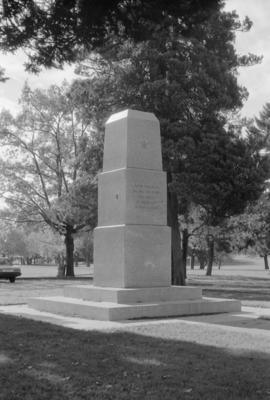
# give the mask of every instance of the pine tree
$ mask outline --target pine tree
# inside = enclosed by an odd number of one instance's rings
[[[163,163],[168,175],[168,222],[172,226],[173,260],[172,274],[174,284],[184,284],[185,280],[181,251],[179,247],[180,238],[177,215],[187,213],[190,204],[195,204],[205,207],[208,225],[215,225],[223,218],[244,209],[246,201],[259,195],[263,189],[267,169],[259,153],[250,148],[250,144],[231,130],[225,129],[226,120],[223,113],[241,107],[247,92],[237,85],[236,70],[240,63],[250,64],[255,58],[238,58],[233,47],[234,31],[239,25],[236,15],[217,10],[208,20],[193,26],[190,38],[182,37],[181,22],[171,18],[165,19],[155,34],[148,40],[139,43],[129,40],[113,48],[109,43],[105,46],[103,58],[101,48],[98,54],[92,55],[79,70],[92,76],[88,80],[78,81],[73,85],[72,92],[83,109],[85,117],[96,115],[98,127],[112,113],[128,108],[154,112],[161,124]]]

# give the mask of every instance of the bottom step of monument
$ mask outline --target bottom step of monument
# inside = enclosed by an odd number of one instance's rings
[[[116,301],[101,301],[99,294],[99,299],[95,301],[66,296],[35,298],[29,300],[29,306],[40,311],[44,311],[56,314],[60,314],[66,316],[78,317],[86,319],[112,321],[116,321],[132,319],[170,317],[194,315],[234,312],[241,311],[241,302],[237,300],[220,299],[212,298],[198,298],[198,296],[191,300],[186,294],[182,298],[165,300],[155,300],[144,302],[137,301],[133,303],[124,304]],[[107,289],[101,288],[97,290],[101,292],[107,293]],[[191,292],[195,289],[196,295],[198,294],[195,288],[190,288]],[[188,293],[186,286],[183,292]],[[181,291],[181,287],[179,287],[179,294]],[[129,291],[129,289],[124,289],[124,291]],[[176,297],[174,292],[172,297]],[[146,287],[143,291],[147,291]],[[119,292],[119,289],[114,290]]]

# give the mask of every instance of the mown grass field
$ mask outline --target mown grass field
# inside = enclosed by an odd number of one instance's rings
[[[204,296],[211,297],[233,298],[241,300],[243,306],[262,307],[270,307],[270,271],[264,270],[263,261],[261,257],[251,257],[240,255],[242,256],[237,256],[226,262],[219,270],[217,266],[214,266],[212,276],[205,276],[205,270],[199,270],[198,266],[193,270],[188,269],[188,275],[187,284],[202,287]]]
[[[201,399],[210,400],[221,399],[232,400],[243,399],[255,400],[270,399],[270,355],[261,353],[230,352],[224,349],[178,340],[147,336],[131,332],[84,332],[54,326],[49,324],[8,316],[0,315],[0,400],[33,400],[132,399],[160,399],[164,400],[183,399]]]

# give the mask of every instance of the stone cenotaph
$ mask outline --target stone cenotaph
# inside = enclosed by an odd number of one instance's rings
[[[202,298],[202,290],[197,287],[187,287],[171,286],[171,231],[167,224],[167,195],[166,174],[162,169],[161,143],[159,122],[153,114],[132,110],[126,110],[111,116],[106,124],[103,165],[103,170],[98,177],[98,225],[94,232],[94,284],[68,287],[62,296],[47,298],[30,299],[30,306],[40,310],[98,320],[122,320],[140,318],[163,317],[240,311],[241,303],[235,300]]]
[[[98,187],[98,226],[95,230],[94,237],[94,286],[126,288],[139,288],[168,287],[171,283],[170,267],[171,263],[171,234],[170,229],[167,225],[167,200],[166,173],[162,171],[161,141],[160,140],[159,123],[153,114],[127,110],[114,115],[107,121],[104,147],[103,172],[99,174]]]

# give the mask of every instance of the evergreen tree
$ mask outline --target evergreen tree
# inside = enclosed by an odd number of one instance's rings
[[[264,257],[265,269],[269,269],[268,260],[268,256],[270,253],[270,204],[269,193],[265,192],[254,204],[250,204],[246,209],[244,213],[232,218],[228,222],[228,235],[230,235],[234,248],[239,251],[253,253]]]
[[[252,57],[238,58],[233,46],[234,32],[240,25],[236,15],[218,9],[206,20],[191,27],[190,38],[182,36],[182,22],[172,18],[164,19],[162,24],[149,40],[138,43],[128,40],[121,45],[114,47],[108,43],[103,52],[99,48],[99,53],[90,57],[79,70],[83,73],[89,73],[90,79],[74,83],[72,93],[82,105],[84,116],[96,116],[98,127],[112,113],[128,107],[144,111],[154,112],[161,124],[163,163],[168,173],[168,222],[172,228],[173,258],[172,275],[174,284],[184,284],[185,280],[181,252],[179,246],[180,238],[177,215],[187,213],[190,204],[200,205],[206,209],[207,225],[215,225],[223,218],[243,209],[247,201],[259,195],[263,188],[267,170],[264,158],[236,133],[225,128],[226,120],[224,112],[240,108],[247,92],[237,84],[236,73],[238,65],[250,65],[256,58]]]
[[[5,76],[5,72],[3,68],[0,67],[0,82],[4,82],[8,80],[9,78]]]
[[[270,103],[266,103],[263,107],[263,110],[259,113],[259,117],[255,118],[256,127],[253,127],[253,130],[257,128],[259,132],[257,134],[264,138],[265,150],[268,151],[270,150]]]
[[[145,40],[152,36],[166,17],[181,20],[181,34],[185,37],[189,37],[193,30],[193,26],[208,18],[212,11],[218,9],[223,2],[219,0],[172,0],[168,1],[162,0],[100,0],[96,2],[85,0],[4,0],[0,9],[1,14],[0,29],[0,49],[13,52],[19,48],[23,48],[28,55],[27,68],[36,72],[41,66],[50,67],[54,66],[61,67],[64,62],[72,62],[84,57],[85,53],[107,45],[108,41],[114,46],[129,38],[137,42]]]

